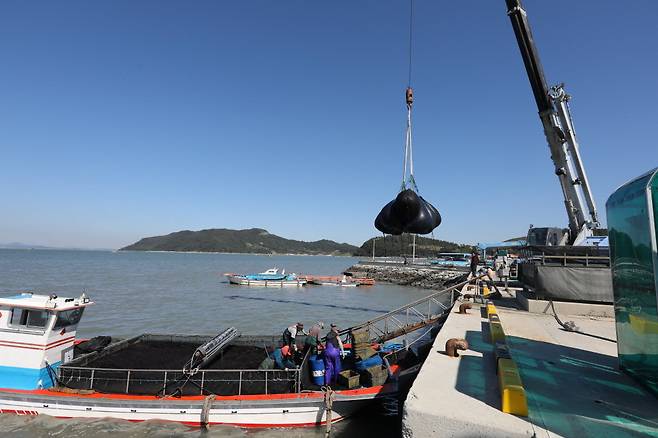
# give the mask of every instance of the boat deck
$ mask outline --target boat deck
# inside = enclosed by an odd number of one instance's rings
[[[403,426],[406,437],[444,436],[477,436],[500,437],[527,436],[545,437],[658,436],[658,399],[618,368],[616,343],[609,341],[615,339],[614,320],[610,318],[558,315],[564,320],[572,321],[584,332],[596,335],[595,337],[563,330],[551,315],[530,313],[517,308],[515,300],[508,298],[495,302],[512,358],[518,367],[528,401],[528,417],[502,413],[494,349],[490,342],[489,321],[476,303],[467,315],[452,313],[437,337],[432,350],[418,376],[405,403]],[[469,350],[462,352],[460,358],[451,358],[443,353],[446,341],[451,338],[465,338],[469,343]]]
[[[149,340],[136,342],[105,356],[101,356],[86,363],[85,367],[96,368],[135,369],[182,369],[192,356],[199,343],[171,342],[160,340]],[[267,356],[265,346],[235,345],[229,345],[214,360],[203,368],[208,369],[225,370],[244,369],[257,369],[259,365]]]
[[[113,344],[103,350],[79,357],[58,369],[62,385],[77,389],[92,389],[99,392],[156,395],[179,393],[183,395],[197,395],[205,392],[226,395],[288,393],[298,391],[302,381],[301,376],[302,370],[260,370],[259,366],[272,350],[279,345],[277,337],[238,337],[200,371],[190,376],[182,372],[183,367],[187,364],[197,347],[211,338],[200,336],[157,335],[143,335]]]

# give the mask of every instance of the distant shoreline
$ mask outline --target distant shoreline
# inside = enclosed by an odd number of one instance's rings
[[[61,247],[63,248],[55,247],[0,247],[0,250],[23,251],[85,251],[108,252],[113,252],[118,251],[117,249],[103,248],[71,248]]]
[[[229,255],[262,256],[307,256],[330,257],[340,257],[363,258],[363,256],[347,255],[315,254],[283,253],[273,253],[269,254],[263,253],[251,253],[229,252],[199,251],[178,251],[156,250],[134,250],[112,249],[98,249],[92,248],[88,249],[84,248],[57,248],[53,247],[43,248],[0,248],[0,250],[17,251],[88,251],[103,252],[126,253],[164,253],[187,254],[220,254]]]
[[[330,257],[339,257],[362,258],[362,256],[346,255],[318,254],[283,253],[254,253],[232,252],[197,251],[186,251],[152,250],[127,250],[119,249],[110,251],[125,253],[129,252],[134,253],[165,253],[188,254],[219,254],[230,255],[273,256],[307,256]]]

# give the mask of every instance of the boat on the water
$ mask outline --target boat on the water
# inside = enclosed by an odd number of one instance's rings
[[[430,261],[430,265],[437,265],[443,267],[466,267],[470,266],[470,261],[471,255],[466,253],[440,253],[436,259]]]
[[[371,286],[375,284],[375,279],[354,277],[345,274],[341,276],[328,276],[306,275],[305,277],[309,284],[328,286],[352,287],[363,286]]]
[[[263,272],[254,274],[242,274],[228,273],[224,274],[228,279],[231,284],[264,287],[295,287],[304,286],[307,282],[306,278],[299,276],[295,273],[289,274],[285,274],[285,269],[281,272],[275,267]]]
[[[139,421],[158,419],[193,425],[224,424],[245,427],[279,427],[325,425],[329,414],[332,423],[344,419],[375,400],[396,395],[417,372],[422,359],[409,348],[382,349],[377,354],[380,358],[378,369],[384,379],[354,380],[328,389],[317,384],[318,361],[308,352],[301,356],[299,367],[288,369],[260,369],[270,351],[281,346],[281,338],[272,336],[243,336],[232,327],[215,336],[156,335],[146,334],[111,343],[108,338],[99,337],[83,342],[76,341],[76,330],[85,308],[93,303],[84,294],[77,299],[25,293],[0,299],[0,412],[21,415],[48,415],[61,418],[111,418]],[[348,359],[356,354],[354,349],[342,365],[347,369],[353,366]]]

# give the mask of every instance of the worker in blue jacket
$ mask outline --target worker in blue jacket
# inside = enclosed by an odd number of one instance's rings
[[[284,345],[283,347],[275,349],[272,355],[275,362],[277,368],[282,369],[288,369],[295,368],[295,365],[292,360],[292,353],[288,345]]]

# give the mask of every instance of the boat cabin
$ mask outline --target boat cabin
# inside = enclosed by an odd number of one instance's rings
[[[54,295],[37,295],[29,292],[25,292],[12,296],[0,298],[0,388],[23,389],[29,390],[47,388],[53,386],[57,368],[62,364],[72,360],[77,327],[85,308],[93,303],[83,294],[77,298],[67,298]]]

